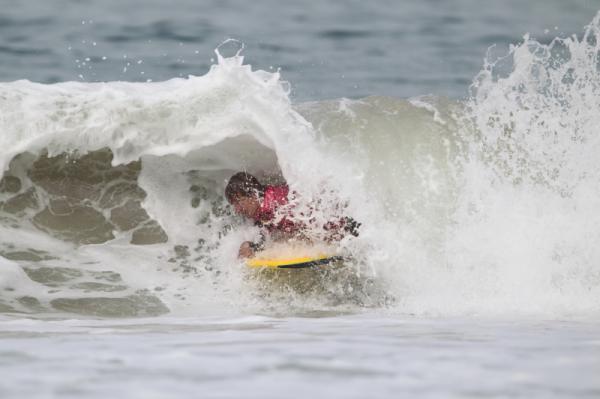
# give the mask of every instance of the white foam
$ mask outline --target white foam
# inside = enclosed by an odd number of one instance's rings
[[[600,254],[595,248],[600,235],[597,150],[599,87],[596,60],[598,45],[587,40],[599,30],[596,17],[583,40],[563,39],[546,46],[529,39],[512,49],[513,66],[508,76],[498,78],[491,62],[478,77],[465,118],[456,120],[465,110],[457,102],[431,97],[408,101],[377,97],[357,101],[339,100],[292,106],[287,85],[276,72],[252,71],[239,54],[230,58],[221,57],[206,75],[155,83],[65,83],[46,86],[25,81],[0,84],[0,105],[3,109],[0,165],[5,171],[15,155],[22,153],[84,153],[108,147],[114,153],[114,165],[142,159],[142,168],[138,183],[147,193],[143,206],[166,231],[170,242],[146,247],[129,245],[122,237],[104,244],[52,250],[59,258],[42,264],[119,272],[132,293],[145,289],[160,297],[174,313],[190,314],[217,311],[272,308],[273,304],[256,295],[235,254],[240,242],[256,237],[257,230],[226,213],[214,214],[209,199],[196,208],[190,206],[192,184],[207,188],[212,201],[219,203],[227,177],[241,169],[262,176],[280,172],[300,198],[299,207],[321,202],[317,217],[320,223],[339,207],[362,223],[359,237],[344,239],[337,249],[354,257],[358,275],[376,279],[382,290],[396,299],[392,310],[420,314],[475,314],[520,313],[552,316],[600,311]],[[290,295],[292,306],[326,308],[319,299]],[[186,265],[197,269],[195,273],[181,273],[183,259],[174,259],[174,245],[187,245]],[[20,226],[41,249],[47,237],[30,226]],[[557,67],[553,47],[567,47],[572,58]],[[47,292],[40,294],[47,301],[57,297],[76,297],[81,291]],[[5,225],[3,242],[23,246]],[[345,292],[343,283],[329,291]]]

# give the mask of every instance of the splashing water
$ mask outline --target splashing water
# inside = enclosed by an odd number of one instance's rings
[[[455,218],[457,225],[449,246],[452,250],[451,263],[461,266],[469,290],[463,290],[465,301],[483,302],[484,306],[514,312],[523,311],[565,314],[599,310],[600,253],[595,244],[599,238],[598,219],[599,168],[597,154],[600,144],[597,127],[600,122],[600,101],[599,49],[600,13],[586,29],[582,37],[557,38],[545,46],[526,35],[520,45],[512,46],[508,55],[494,62],[488,60],[472,86],[472,96],[467,103],[466,124],[475,133],[467,139],[468,145],[461,167],[464,175]],[[476,270],[486,270],[485,274],[472,272]]]
[[[393,312],[440,315],[517,313],[557,315],[600,311],[600,254],[594,245],[599,237],[597,139],[595,128],[599,121],[598,35],[600,22],[597,15],[581,37],[558,38],[544,45],[526,36],[506,57],[486,64],[473,83],[471,98],[464,103],[433,96],[404,100],[380,97],[313,102],[291,106],[288,86],[277,73],[250,70],[239,53],[229,59],[221,56],[206,75],[157,83],[67,83],[44,85],[23,81],[0,84],[3,180],[0,184],[0,222],[2,265],[0,309],[5,312],[68,312],[106,316],[206,313],[244,310],[286,312],[296,309],[315,311],[354,311],[367,307],[384,307]],[[363,224],[358,238],[344,239],[337,249],[355,259],[342,271],[253,277],[246,274],[236,257],[238,244],[258,233],[234,215],[221,197],[227,177],[239,170],[246,170],[266,181],[285,179],[306,205],[322,202],[321,218],[338,205]]]

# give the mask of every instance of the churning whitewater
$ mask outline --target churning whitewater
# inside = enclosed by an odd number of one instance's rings
[[[0,186],[0,312],[76,314],[113,317],[236,312],[353,311],[372,306],[392,312],[433,315],[498,314],[570,315],[600,313],[600,190],[600,139],[596,128],[600,123],[600,78],[598,74],[600,20],[597,15],[581,38],[573,36],[542,44],[527,37],[504,58],[488,62],[474,81],[471,97],[464,102],[428,95],[408,100],[374,97],[291,104],[288,84],[276,73],[252,70],[241,54],[219,58],[206,75],[155,83],[63,83],[48,85],[22,81],[0,84],[0,170],[4,171]],[[222,195],[228,177],[243,169],[266,181],[285,181],[300,195],[298,207],[320,202],[317,217],[324,219],[341,203],[346,214],[361,222],[360,236],[344,238],[335,249],[349,258],[344,268],[333,272],[297,271],[279,275],[251,274],[236,256],[240,242],[255,238],[259,231],[235,216]]]

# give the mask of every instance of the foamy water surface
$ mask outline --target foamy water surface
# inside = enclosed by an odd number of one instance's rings
[[[0,18],[14,35],[0,49],[7,59],[0,90],[0,337],[1,397],[303,397],[307,396],[386,397],[597,397],[600,393],[600,255],[599,136],[600,77],[598,73],[600,18],[591,4],[572,6],[565,15],[562,2],[548,2],[532,21],[508,8],[474,11],[467,0],[454,8],[381,4],[368,10],[383,23],[373,25],[358,4],[338,14],[335,4],[297,8],[289,6],[267,15],[277,23],[257,27],[243,19],[201,17],[182,1],[178,23],[151,3],[138,14],[145,23],[122,22],[129,6],[107,3],[106,14],[82,13],[79,4],[63,1],[65,15],[20,4]],[[304,217],[314,241],[321,241],[324,222],[347,215],[361,222],[360,234],[326,247],[346,260],[334,268],[264,272],[248,271],[236,256],[240,242],[257,238],[258,230],[234,214],[222,197],[228,176],[245,169],[267,183],[287,182],[295,193],[294,212]],[[216,15],[228,15],[232,6],[219,3],[207,8]],[[290,243],[271,248],[284,256],[295,252]],[[232,31],[224,29],[221,22],[241,19]],[[540,36],[521,35],[543,26]],[[485,47],[498,42],[483,62]],[[224,41],[233,32],[243,41]],[[394,16],[412,21],[401,25]]]

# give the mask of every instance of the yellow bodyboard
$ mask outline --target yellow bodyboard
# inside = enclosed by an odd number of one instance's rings
[[[302,268],[319,266],[342,260],[342,257],[322,254],[321,255],[290,258],[263,258],[259,257],[246,260],[246,265],[251,268]]]

